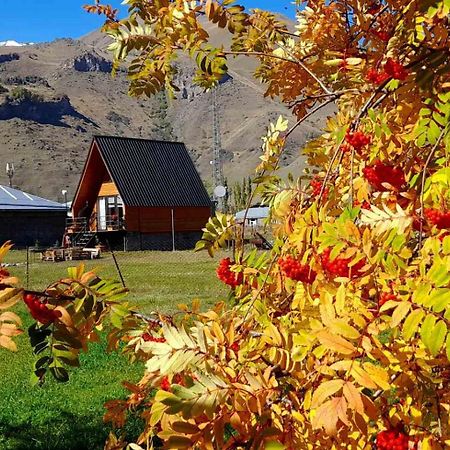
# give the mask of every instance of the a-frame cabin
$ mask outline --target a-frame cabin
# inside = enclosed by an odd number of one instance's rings
[[[201,235],[201,230],[205,225],[211,213],[211,201],[184,143],[104,136],[94,136],[72,205],[73,224],[67,231],[72,232],[73,245],[87,245],[87,239],[97,236],[100,242],[108,242],[111,247],[129,250],[143,250],[148,249],[163,250],[192,248]]]

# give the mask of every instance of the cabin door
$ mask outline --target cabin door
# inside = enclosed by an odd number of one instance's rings
[[[120,196],[107,196],[103,197],[98,197],[98,209],[97,207],[98,214],[98,231],[111,231],[123,229],[124,225],[124,211],[123,202]]]
[[[102,197],[98,199],[98,219],[97,217],[98,229],[99,231],[103,231],[106,230],[106,223],[107,219],[106,214],[106,206],[105,197]]]

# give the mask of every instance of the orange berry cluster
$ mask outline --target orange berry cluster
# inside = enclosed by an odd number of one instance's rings
[[[369,82],[377,85],[381,84],[389,78],[389,77],[386,72],[377,70],[378,69],[370,68],[366,75],[366,80]]]
[[[62,315],[60,311],[56,311],[48,308],[46,302],[41,302],[38,297],[32,294],[25,294],[23,299],[29,310],[33,318],[37,321],[43,324],[47,324],[55,322]]]
[[[171,384],[169,380],[168,376],[164,376],[161,381],[160,383],[160,387],[161,389],[166,391],[170,391],[171,387]]]
[[[155,337],[148,333],[145,333],[142,335],[142,339],[147,342],[157,342],[162,343],[166,342],[166,339],[163,337],[157,338],[159,337]]]
[[[240,348],[239,344],[236,340],[234,343],[229,346],[229,348],[235,352],[238,352]]]
[[[402,432],[394,429],[381,431],[377,436],[376,441],[376,446],[377,450],[408,450],[410,441],[409,436]]]
[[[442,212],[436,209],[431,208],[427,208],[424,210],[424,214],[428,222],[434,225],[439,229],[445,229],[450,228],[450,212]]]
[[[354,147],[357,152],[361,152],[362,148],[370,144],[371,142],[371,136],[364,133],[360,131],[352,132],[348,131],[345,138],[346,142],[353,147]]]
[[[352,260],[351,258],[345,258],[337,257],[332,260],[330,258],[331,248],[327,248],[321,255],[321,259],[322,265],[325,271],[332,275],[340,277],[354,278],[360,275],[360,270],[365,264],[364,260],[361,260],[351,267],[348,266]]]
[[[384,66],[384,70],[387,75],[391,78],[399,80],[405,80],[408,75],[408,72],[403,65],[399,62],[391,58],[388,58]]]
[[[382,292],[379,299],[378,304],[379,307],[383,306],[385,303],[391,300],[398,300],[398,299],[396,295],[392,293]]]
[[[169,380],[169,376],[164,376],[161,380],[160,384],[160,388],[163,390],[167,391],[171,391],[172,384]],[[176,384],[182,386],[186,386],[186,383],[184,377],[180,374],[175,374],[173,378],[173,384]]]
[[[309,267],[300,263],[296,260],[290,256],[284,258],[280,258],[278,262],[280,267],[285,275],[289,278],[294,280],[309,284],[313,283],[316,277],[316,272]]]
[[[390,166],[384,164],[378,161],[372,166],[364,167],[363,172],[364,176],[367,180],[376,190],[381,192],[390,190],[387,187],[383,186],[383,183],[387,183],[394,187],[395,189],[400,190],[405,183],[405,177],[401,169]]]
[[[230,267],[232,264],[230,258],[225,258],[221,260],[221,261],[216,271],[218,278],[226,284],[232,287],[236,287],[242,284],[243,280],[243,273],[237,273],[230,271]]]
[[[374,68],[370,68],[366,75],[366,80],[374,84],[381,84],[388,79],[392,78],[393,79],[401,80],[401,81],[405,80],[408,75],[408,72],[402,64],[392,58],[388,58],[384,66],[382,72]]]
[[[314,197],[318,197],[322,191],[322,187],[323,185],[322,181],[316,179],[312,179],[314,180],[311,180],[310,184],[313,190],[312,191],[312,196]],[[330,189],[326,188],[323,190],[323,194],[324,198],[326,198],[329,192],[329,190]]]

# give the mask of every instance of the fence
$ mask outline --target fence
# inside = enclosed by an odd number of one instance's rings
[[[87,269],[95,269],[101,277],[108,278],[123,279],[124,284],[130,291],[128,298],[131,303],[137,305],[141,310],[146,312],[155,311],[167,312],[176,310],[178,303],[190,304],[193,299],[200,299],[203,306],[207,307],[227,297],[227,289],[217,278],[215,272],[219,258],[229,256],[229,252],[224,252],[215,259],[211,259],[206,252],[180,251],[168,251],[102,252],[99,259],[79,261],[41,261],[41,253],[32,248],[21,251],[11,251],[5,261],[11,274],[19,277],[22,285],[32,290],[41,290],[57,280],[67,276],[67,268],[83,263]]]

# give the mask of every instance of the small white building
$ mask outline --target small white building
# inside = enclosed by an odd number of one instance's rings
[[[246,215],[246,210],[239,211],[235,216],[237,222],[242,223],[245,216],[245,221],[246,221],[245,225],[256,226],[263,226],[265,221],[269,215],[269,207],[254,206],[256,207],[250,207]]]

